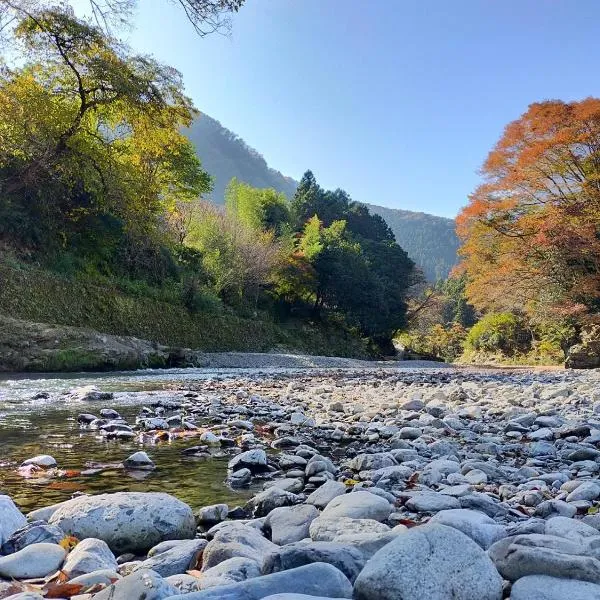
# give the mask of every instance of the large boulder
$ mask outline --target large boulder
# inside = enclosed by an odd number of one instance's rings
[[[0,554],[10,554],[18,551],[32,544],[45,542],[58,544],[65,536],[64,532],[55,526],[49,525],[42,521],[34,521],[15,531],[0,547]]]
[[[153,570],[163,577],[168,577],[173,575],[182,574],[191,569],[194,569],[198,560],[208,543],[205,539],[195,539],[193,540],[180,540],[173,542],[173,545],[161,552],[155,552],[151,556],[141,563],[139,568]]]
[[[67,553],[60,545],[47,543],[31,544],[22,550],[8,556],[0,557],[0,577],[8,579],[28,579],[45,577],[50,574],[56,572],[62,565]]]
[[[358,491],[336,497],[330,501],[322,513],[323,517],[332,518],[347,517],[359,519],[372,519],[378,521],[385,521],[389,516],[393,508],[388,501],[381,497],[366,491]]]
[[[309,530],[310,536],[313,541],[332,541],[342,535],[354,535],[368,533],[386,533],[390,531],[390,527],[372,519],[355,519],[348,517],[331,518],[325,517],[320,517],[312,521]]]
[[[598,600],[600,597],[600,585],[578,580],[566,579],[543,575],[532,575],[521,578],[513,584],[511,592],[510,600]]]
[[[162,600],[166,598],[170,598],[180,593],[177,589],[154,571],[145,569],[134,572],[101,591],[93,596],[94,600]]]
[[[593,325],[588,329],[583,331],[581,335],[581,343],[573,346],[568,351],[565,363],[565,367],[576,369],[588,369],[600,367],[600,325]]]
[[[267,515],[265,522],[265,527],[269,531],[272,542],[281,546],[282,545],[293,543],[309,537],[309,529],[312,522],[319,516],[319,512],[314,506],[306,504],[296,506],[276,508]]]
[[[255,528],[235,522],[218,530],[205,548],[203,555],[202,572],[207,570],[230,558],[237,557],[248,558],[255,561],[261,566],[265,557],[271,552],[276,551],[279,547],[268,540]]]
[[[507,533],[506,528],[485,514],[480,512],[466,509],[455,509],[453,510],[444,510],[439,512],[431,518],[430,523],[438,523],[452,527],[460,531],[471,538],[483,548],[487,550],[492,544],[501,539],[507,537]]]
[[[264,562],[263,573],[268,574],[281,571],[286,571],[304,565],[312,563],[329,563],[344,573],[351,582],[355,580],[364,565],[365,561],[363,554],[352,546],[334,542],[313,542],[307,543],[299,542],[284,546],[267,556]]]
[[[99,570],[107,570],[116,571],[118,567],[116,559],[106,543],[100,539],[88,538],[77,544],[77,545],[69,555],[62,570],[68,575],[70,579]]]
[[[191,507],[166,493],[116,492],[118,493],[79,497],[64,503],[50,516],[50,523],[57,526],[67,533],[81,539],[92,537],[104,540],[115,554],[129,552],[144,552],[163,540],[182,539],[192,539],[195,534],[195,520]]]
[[[352,598],[352,586],[343,573],[331,565],[324,563],[314,563],[293,569],[259,577],[233,584],[183,595],[175,596],[170,600],[260,600],[271,595],[285,593],[292,593],[323,596],[327,598]],[[106,597],[99,600],[108,600]],[[93,599],[98,600],[98,595]]]
[[[429,524],[411,529],[382,548],[369,560],[356,580],[354,591],[356,600],[437,600],[502,600],[502,579],[481,547],[456,529],[439,524]]]
[[[497,569],[506,580],[514,581],[529,575],[548,575],[582,580],[600,584],[600,560],[587,555],[587,548],[579,543],[557,536],[538,534],[526,534],[513,536],[500,540],[491,546],[488,552]]]
[[[341,482],[330,480],[323,484],[308,496],[306,502],[315,506],[319,509],[324,509],[334,498],[345,494],[346,490],[346,486]]]
[[[27,524],[27,519],[18,509],[10,497],[5,495],[0,495],[0,546],[4,544],[16,531],[26,526]]]

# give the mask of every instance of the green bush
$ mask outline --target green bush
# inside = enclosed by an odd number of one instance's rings
[[[490,313],[485,316],[469,330],[466,340],[466,350],[479,351],[493,353],[499,352],[505,355],[510,356],[520,352],[527,352],[531,346],[531,335],[517,316],[511,313]]]

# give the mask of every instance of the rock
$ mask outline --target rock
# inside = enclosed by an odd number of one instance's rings
[[[350,468],[357,471],[375,470],[396,465],[398,464],[391,453],[383,452],[385,453],[365,454],[358,454],[350,463]]]
[[[326,482],[309,495],[306,502],[315,506],[319,509],[324,509],[331,500],[346,493],[346,486],[340,482],[331,480]]]
[[[41,595],[35,592],[22,592],[11,596],[5,597],[5,600],[45,600],[44,596]]]
[[[411,529],[381,549],[369,560],[356,580],[354,591],[355,600],[449,600],[502,600],[502,580],[485,552],[467,536],[453,528],[438,524],[429,524]]]
[[[543,575],[531,575],[519,579],[512,585],[510,600],[598,600],[600,597],[600,586],[592,583],[570,579],[565,579]]]
[[[206,547],[203,554],[202,568],[203,572],[227,559],[235,557],[247,558],[255,561],[261,566],[266,555],[273,551],[277,550],[278,546],[265,538],[255,529],[256,528],[233,522],[215,533],[213,538]]]
[[[435,512],[453,509],[460,509],[461,505],[460,501],[455,497],[434,492],[417,492],[407,500],[405,505],[407,509],[416,512]]]
[[[49,521],[54,512],[69,502],[68,500],[63,502],[58,503],[32,511],[27,514],[27,520],[31,522],[38,521]],[[0,502],[2,497],[0,496]]]
[[[565,364],[565,368],[576,369],[588,369],[600,367],[600,326],[593,325],[588,328],[583,330],[581,334],[581,343],[573,346],[569,348]]]
[[[270,537],[273,543],[280,545],[288,544],[299,541],[305,538],[309,537],[309,529],[311,524],[319,515],[319,511],[312,505],[303,504],[297,506],[276,508],[268,514],[265,522],[265,526],[271,533]]]
[[[315,596],[302,594],[290,593],[284,593],[282,594],[277,594],[266,597],[262,600],[342,600],[338,599],[326,598],[322,596]]]
[[[255,496],[247,505],[253,507],[255,517],[262,517],[267,515],[276,508],[293,505],[299,501],[299,497],[296,495],[276,487],[271,487]]]
[[[340,570],[353,583],[365,564],[363,553],[351,546],[335,542],[316,542],[306,543],[300,542],[286,545],[271,553],[265,559],[262,571],[267,574],[293,569],[310,563],[328,563]]]
[[[568,502],[573,502],[581,500],[588,500],[592,501],[598,499],[600,496],[600,484],[596,481],[590,481],[588,482],[583,482],[567,495],[566,500]]]
[[[176,588],[180,594],[185,594],[195,592],[200,590],[200,579],[188,574],[177,574],[165,578],[165,581]]]
[[[322,514],[324,517],[331,518],[348,517],[360,519],[372,519],[378,521],[383,521],[387,519],[391,512],[392,508],[388,501],[378,496],[367,492],[359,491],[336,497],[328,503]]]
[[[430,519],[429,523],[439,523],[457,529],[469,537],[484,549],[486,550],[495,542],[507,536],[506,528],[495,521],[485,514],[479,512],[466,509],[456,509],[454,510],[444,510],[437,513]]]
[[[44,543],[30,545],[23,549],[11,555],[0,557],[0,577],[16,579],[31,579],[44,577],[58,570],[62,565],[67,553],[62,547],[56,544]]]
[[[584,543],[590,538],[597,538],[600,542],[600,531],[593,527],[579,520],[560,516],[547,519],[544,532],[547,535],[551,535],[565,538],[578,543]]]
[[[512,582],[529,575],[548,575],[582,580],[600,584],[600,561],[590,556],[585,556],[586,548],[577,543],[560,537],[537,534],[511,536],[501,540],[490,547],[488,553],[502,576]]]
[[[48,455],[39,455],[23,461],[22,466],[33,465],[45,468],[48,468],[57,466],[57,462],[52,456]]]
[[[155,464],[150,458],[146,452],[142,451],[138,451],[127,458],[123,462],[124,467],[127,469],[135,469],[150,470],[155,469]]]
[[[5,495],[0,495],[0,545],[3,545],[14,533],[27,525],[27,520],[23,514],[18,509],[10,497]]]
[[[71,578],[69,581],[70,584],[80,584],[87,588],[94,585],[99,584],[106,586],[110,585],[123,577],[115,571],[109,570],[98,570],[90,573]]]
[[[210,525],[224,521],[227,517],[229,513],[229,508],[227,504],[217,504],[215,505],[207,506],[202,508],[195,514],[197,522],[200,524],[206,524]]]
[[[230,470],[235,471],[246,468],[250,470],[253,474],[265,471],[267,468],[267,457],[265,451],[261,449],[255,449],[240,453],[228,462],[228,466]]]
[[[293,493],[297,493],[301,492],[304,488],[304,483],[303,479],[299,478],[290,477],[288,478],[277,479],[264,485],[267,488],[272,487],[276,487],[285,491]]]
[[[332,518],[323,516],[312,521],[309,531],[312,541],[332,541],[342,535],[359,535],[365,533],[386,533],[390,531],[390,527],[372,519],[355,519],[348,517],[336,517]]]
[[[34,521],[15,531],[4,543],[0,548],[0,554],[11,554],[20,550],[31,544],[44,542],[58,544],[65,536],[64,532],[57,527],[48,524],[43,521]]]
[[[352,598],[352,586],[346,577],[337,569],[331,565],[324,563],[314,563],[285,571],[259,577],[233,584],[175,597],[170,600],[260,600],[271,595],[285,593],[297,593],[309,595],[320,595],[329,598]],[[108,598],[102,598],[99,600],[108,600]]]
[[[260,576],[261,572],[259,564],[253,559],[241,557],[234,557],[225,560],[214,566],[204,571],[200,585],[200,589],[206,589],[220,585],[227,585]]]
[[[248,468],[243,468],[228,474],[228,480],[229,484],[233,487],[241,487],[249,485],[252,479],[252,472]]]
[[[346,545],[351,546],[359,550],[365,559],[365,561],[369,559],[378,551],[383,547],[395,539],[396,536],[401,535],[409,529],[401,525],[387,532],[373,533],[343,534],[335,537],[333,541]]]
[[[103,392],[91,385],[71,389],[69,393],[70,399],[74,401],[107,401],[113,398],[113,392]]]
[[[181,574],[191,569],[195,569],[199,558],[209,542],[203,539],[196,539],[192,540],[184,540],[178,541],[171,547],[162,552],[155,553],[140,564],[138,568],[151,570],[163,577],[168,577],[174,575]]]
[[[112,585],[97,593],[93,596],[93,600],[161,600],[178,595],[178,590],[154,571],[145,569],[134,572],[124,577]]]
[[[63,503],[51,516],[50,523],[57,526],[68,534],[81,539],[92,537],[105,541],[116,555],[126,552],[143,552],[163,540],[193,538],[195,533],[195,520],[190,507],[174,497],[164,493],[124,492],[79,497]]]
[[[78,543],[76,547],[70,552],[62,569],[71,579],[78,576],[88,574],[100,570],[106,570],[115,571],[119,568],[116,559],[106,543],[100,539],[88,538]]]

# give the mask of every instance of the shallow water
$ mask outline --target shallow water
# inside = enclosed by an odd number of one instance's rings
[[[155,443],[134,439],[125,441],[107,440],[96,431],[82,431],[75,418],[82,412],[97,413],[103,407],[116,408],[129,423],[133,423],[141,405],[171,398],[181,399],[182,389],[193,382],[196,389],[205,383],[208,390],[212,381],[233,376],[258,376],[266,371],[238,370],[191,370],[148,371],[105,375],[17,376],[0,380],[0,493],[8,494],[25,512],[71,498],[75,492],[94,493],[124,491],[162,491],[175,495],[195,508],[222,501],[231,505],[243,504],[247,498],[256,493],[257,489],[233,490],[224,484],[229,456],[217,449],[209,459],[182,456],[182,449],[199,443],[195,437]],[[115,392],[115,399],[105,402],[71,402],[63,393],[73,388],[92,384],[103,390]],[[20,475],[17,470],[22,461],[38,454],[51,454],[57,461],[59,469],[27,477]],[[146,450],[158,467],[153,471],[127,472],[116,465],[140,448]],[[95,473],[85,474],[97,465],[116,464]],[[50,398],[33,398],[40,391],[49,392]]]

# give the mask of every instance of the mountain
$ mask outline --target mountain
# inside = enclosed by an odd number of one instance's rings
[[[389,208],[367,204],[370,211],[381,216],[387,223],[392,230],[397,242],[423,271],[428,281],[434,281],[447,278],[451,270],[458,262],[457,251],[460,245],[455,230],[455,224],[454,220],[425,213]]]
[[[184,133],[194,144],[204,169],[214,177],[214,190],[208,198],[218,204],[223,204],[225,188],[233,177],[259,188],[273,188],[290,198],[294,195],[298,182],[269,167],[262,155],[252,148],[242,139],[208,115],[201,114]],[[459,244],[454,228],[454,220],[428,214],[367,204],[370,210],[384,218],[392,230],[398,243],[421,268],[429,281],[447,277],[451,269],[457,262],[457,251]]]
[[[203,113],[194,121],[189,129],[184,130],[185,135],[195,144],[197,154],[201,161],[204,169],[214,177],[214,189],[209,198],[218,204],[224,204],[224,194],[226,186],[233,177],[258,188],[272,188],[284,193],[290,199],[294,194],[298,183],[294,180],[269,167],[262,155],[246,144],[246,142],[234,133],[222,126],[220,122]]]

